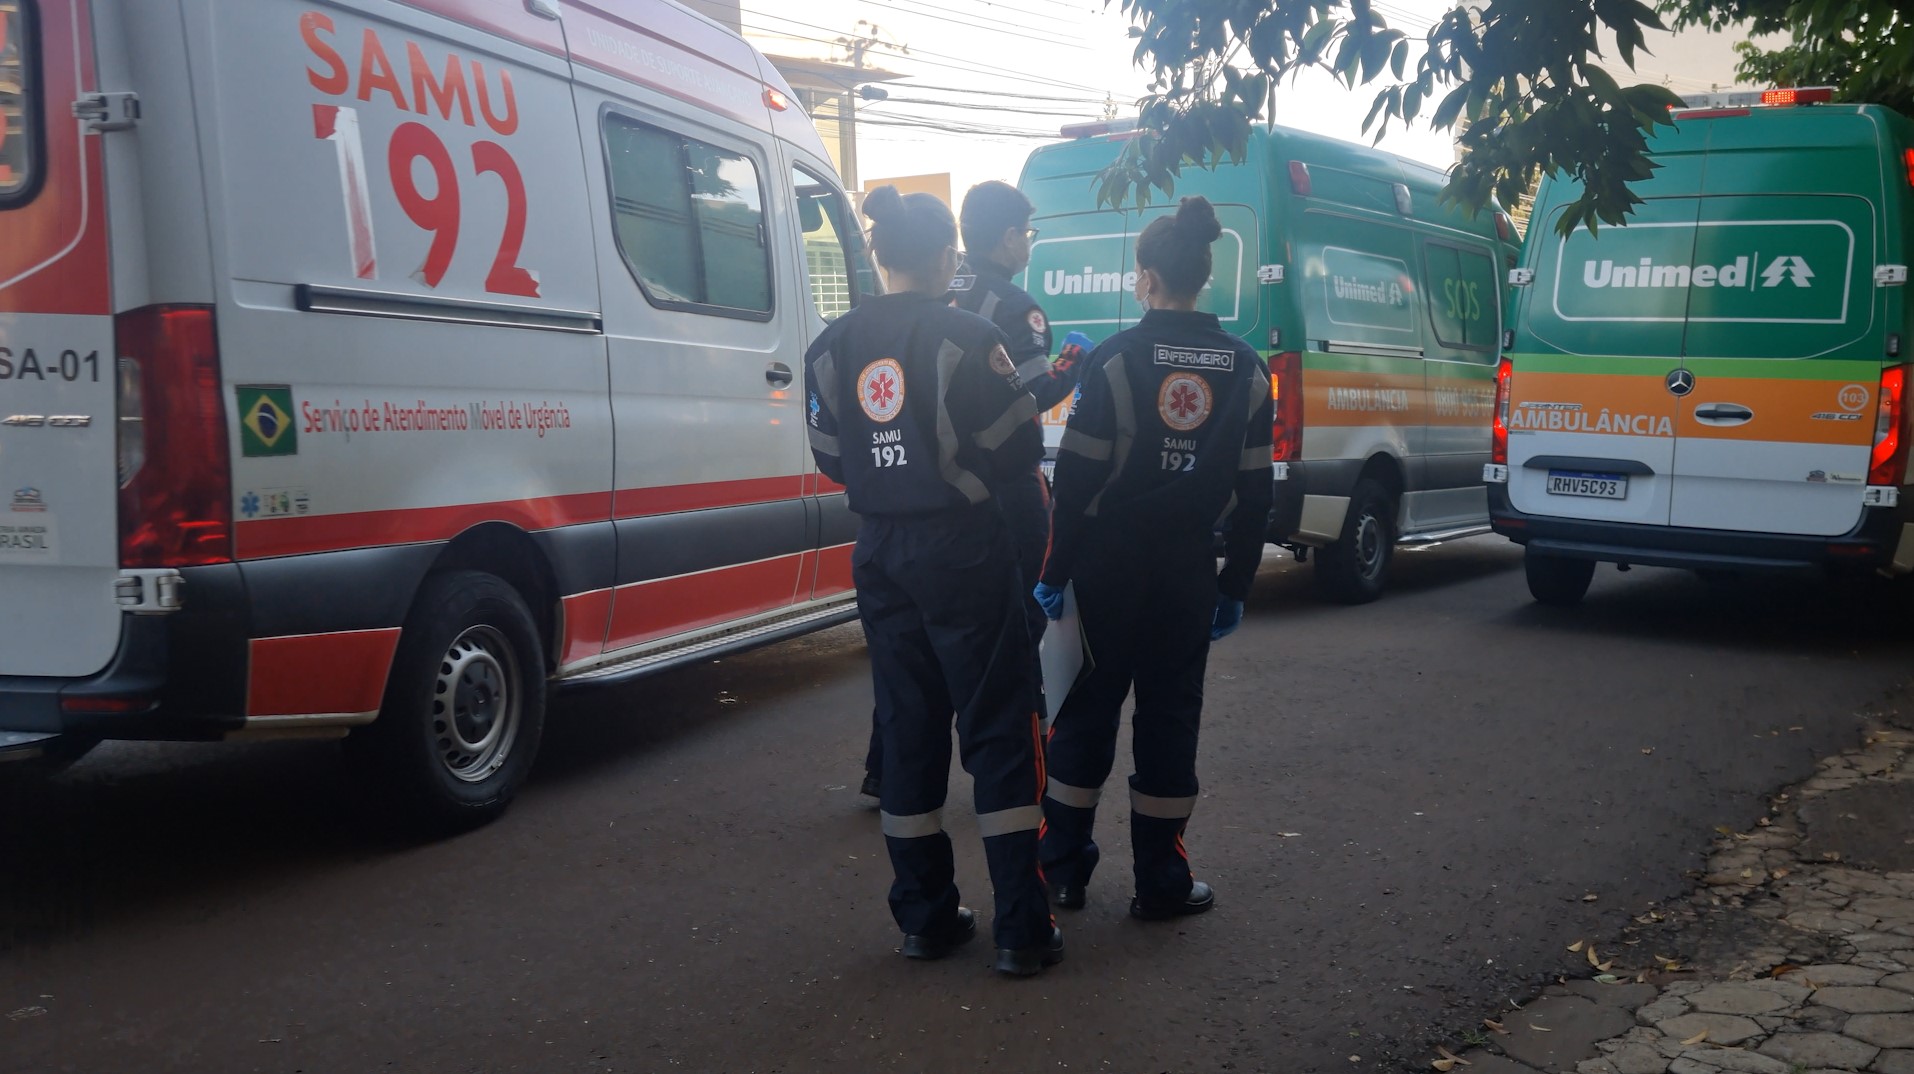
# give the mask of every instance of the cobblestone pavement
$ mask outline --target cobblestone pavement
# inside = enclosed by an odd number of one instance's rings
[[[1812,779],[1771,799],[1769,814],[1748,832],[1721,831],[1694,894],[1636,917],[1625,935],[1608,941],[1571,937],[1564,942],[1564,966],[1576,966],[1534,1000],[1495,1015],[1462,1036],[1467,1048],[1437,1048],[1430,1068],[1467,1074],[1822,1074],[1833,1071],[1914,1074],[1914,732],[1877,722],[1859,747],[1823,761]]]

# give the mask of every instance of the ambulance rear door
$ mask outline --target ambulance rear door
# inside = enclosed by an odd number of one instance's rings
[[[97,89],[93,20],[86,0],[0,0],[0,466],[0,604],[13,612],[13,627],[0,635],[0,675],[75,677],[99,672],[117,651],[122,617],[113,592],[120,565],[116,469],[116,360],[102,137],[74,118],[73,103]]]
[[[1867,115],[1831,108],[1756,111],[1712,120],[1684,346],[1684,368],[1693,390],[1679,402],[1672,519],[1676,526],[1823,537],[1846,534],[1860,522],[1876,428],[1886,294],[1872,283],[1880,233],[1881,155],[1878,129]],[[1706,267],[1715,269],[1711,287],[1699,277]]]
[[[1693,257],[1699,200],[1691,196],[1650,196],[1623,227],[1579,228],[1564,238],[1556,229],[1561,210],[1539,214],[1530,226],[1532,282],[1521,290],[1508,416],[1509,496],[1517,511],[1548,517],[1664,526],[1670,523],[1683,329],[1687,312],[1688,288],[1673,285]],[[1665,159],[1654,183],[1663,190],[1693,191],[1700,183],[1697,157],[1677,155]]]

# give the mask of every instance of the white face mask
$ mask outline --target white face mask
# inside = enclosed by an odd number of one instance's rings
[[[1137,275],[1137,283],[1134,295],[1139,305],[1143,310],[1148,311],[1151,307],[1149,297],[1152,290],[1150,286],[1150,276],[1147,270],[1143,270],[1139,267]]]

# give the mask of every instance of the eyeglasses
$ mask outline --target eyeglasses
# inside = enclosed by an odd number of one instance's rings
[[[1041,232],[1039,229],[1031,228],[1026,228],[1023,232],[1026,241],[1034,242]]]

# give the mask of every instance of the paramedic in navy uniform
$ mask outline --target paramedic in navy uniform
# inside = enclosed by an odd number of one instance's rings
[[[1213,906],[1213,892],[1192,876],[1182,837],[1199,791],[1194,767],[1209,643],[1235,630],[1262,554],[1272,493],[1272,398],[1266,365],[1249,344],[1222,329],[1216,316],[1194,309],[1211,276],[1211,246],[1221,229],[1211,204],[1190,196],[1174,214],[1151,222],[1136,242],[1137,298],[1148,311],[1136,325],[1105,340],[1085,362],[1082,395],[1059,449],[1054,488],[1053,544],[1034,596],[1054,619],[1060,612],[1064,585],[1071,582],[1093,664],[1062,702],[1049,742],[1042,858],[1052,900],[1057,907],[1080,908],[1100,853],[1092,834],[1099,795],[1113,767],[1122,703],[1135,685],[1130,803],[1135,885],[1129,913],[1146,921],[1202,913]],[[1213,540],[1217,526],[1226,526],[1226,560],[1219,577]]]
[[[945,295],[957,263],[955,220],[937,198],[883,187],[868,195],[863,211],[872,221],[872,245],[891,292],[865,301],[824,330],[805,355],[810,444],[822,473],[846,487],[850,510],[862,517],[853,557],[853,577],[871,657],[883,750],[881,823],[895,875],[889,899],[907,958],[939,959],[975,935],[974,915],[959,905],[951,842],[942,827],[954,717],[963,766],[973,777],[976,808],[995,894],[996,969],[1029,976],[1062,959],[1063,939],[1050,913],[1037,863],[1043,780],[1035,660],[1022,606],[1027,600],[1004,515],[992,498],[993,485],[1033,467],[1043,451],[1032,396],[1018,388],[1002,336],[988,321],[949,305]]]
[[[1076,368],[1092,345],[1088,337],[1072,332],[1054,363],[1051,358],[1052,334],[1045,314],[1037,302],[1012,279],[1029,265],[1034,232],[1028,229],[1034,206],[1018,188],[997,180],[971,187],[964,200],[960,216],[965,258],[951,284],[950,301],[958,307],[990,320],[1003,332],[1017,381],[1035,397],[1040,414],[1069,399],[1077,386]],[[1050,506],[1047,483],[1036,464],[993,486],[993,493],[1011,528],[1017,559],[1028,587],[1036,582],[1050,539]],[[862,793],[876,798],[881,794],[882,759],[879,735],[873,726]],[[1033,599],[1024,602],[1032,636],[1042,637],[1045,615]]]

